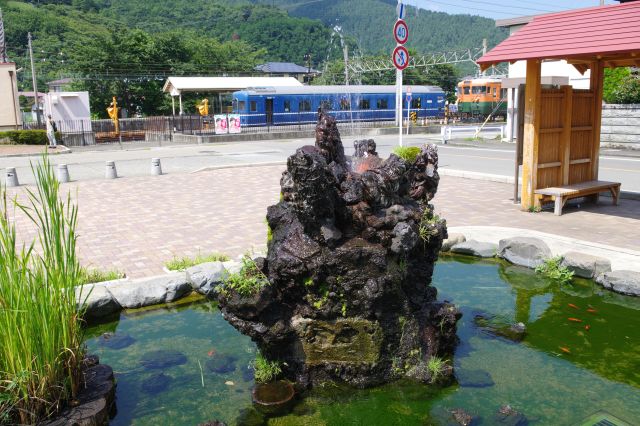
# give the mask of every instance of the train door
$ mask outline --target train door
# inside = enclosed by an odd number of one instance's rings
[[[266,124],[268,125],[272,125],[273,123],[273,105],[274,99],[272,98],[267,98],[265,104]]]

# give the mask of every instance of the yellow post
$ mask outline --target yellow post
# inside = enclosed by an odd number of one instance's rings
[[[535,193],[537,182],[538,148],[539,144],[541,88],[540,84],[541,76],[541,63],[537,60],[528,60],[526,68],[525,104],[524,117],[523,158],[521,198],[521,209],[526,210],[539,204],[535,197]]]

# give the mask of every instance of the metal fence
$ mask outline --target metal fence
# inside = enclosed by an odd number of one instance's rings
[[[112,119],[88,120],[72,120],[56,121],[56,125],[62,136],[62,143],[67,146],[84,146],[142,141],[158,143],[173,141],[176,134],[187,135],[213,135],[229,133],[229,116],[235,117],[239,115],[225,114],[208,116],[188,115],[120,119],[118,132]],[[313,130],[317,122],[317,112],[297,112],[296,113],[250,114],[240,115],[241,126],[238,132],[246,134],[275,133]],[[353,111],[332,111],[331,113],[340,124],[340,128],[357,129],[384,127],[393,127],[395,110],[376,110],[363,114]],[[429,117],[428,110],[412,110],[415,125],[428,125],[430,121],[437,117]],[[44,129],[46,124],[32,122],[23,124],[24,129]],[[226,126],[216,127],[216,119],[226,120]],[[405,109],[403,120],[407,121]]]

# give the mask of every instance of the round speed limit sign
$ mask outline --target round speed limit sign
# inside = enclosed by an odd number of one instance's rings
[[[408,31],[408,27],[405,21],[399,18],[394,25],[394,36],[397,43],[401,45],[405,44],[407,42],[409,33]]]
[[[392,58],[394,65],[398,70],[402,71],[408,66],[409,62],[409,55],[407,49],[403,46],[398,46],[394,49]]]

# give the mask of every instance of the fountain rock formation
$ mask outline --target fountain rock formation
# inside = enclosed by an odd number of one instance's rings
[[[356,141],[356,156],[347,160],[334,117],[320,113],[316,130],[316,145],[300,147],[289,159],[281,180],[282,197],[279,203],[268,208],[267,219],[270,232],[267,258],[256,259],[256,264],[270,282],[253,295],[241,295],[234,291],[221,291],[219,299],[223,315],[233,326],[254,340],[265,358],[280,361],[285,376],[303,386],[332,381],[346,382],[359,387],[371,386],[404,377],[426,382],[445,380],[453,374],[450,366],[429,361],[433,358],[445,359],[452,354],[456,341],[456,323],[461,314],[452,304],[436,301],[436,289],[429,284],[443,239],[447,237],[446,222],[435,215],[430,201],[436,192],[439,180],[437,149],[433,146],[424,146],[414,160],[408,161],[394,155],[383,161],[378,159],[373,140]]]

